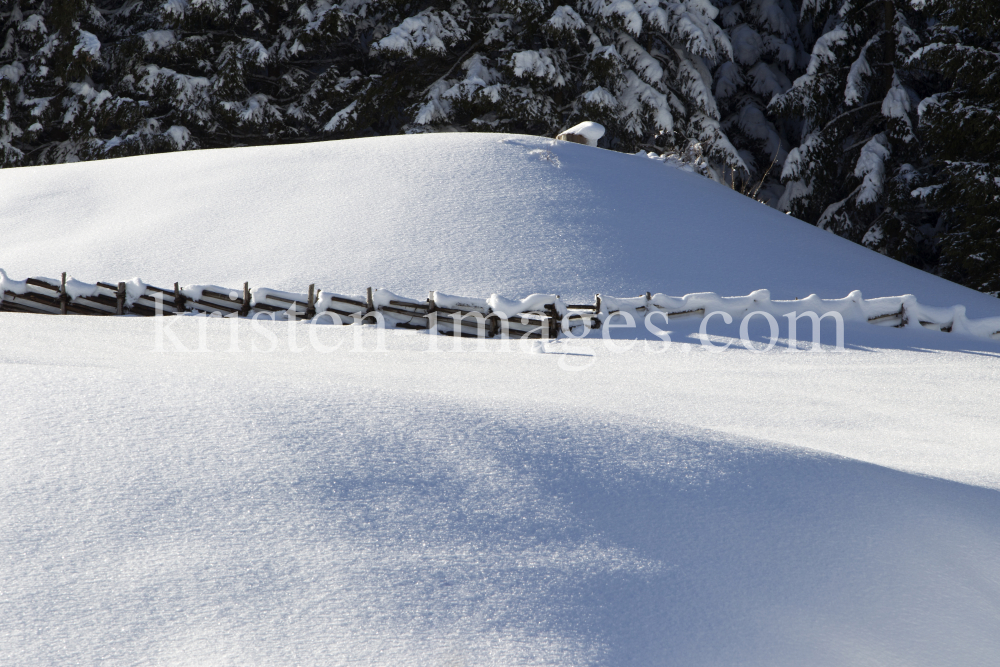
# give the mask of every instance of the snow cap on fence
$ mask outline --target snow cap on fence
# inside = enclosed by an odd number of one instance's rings
[[[10,278],[2,268],[0,268],[0,295],[3,292],[10,292],[16,294],[24,294],[28,292],[27,281],[17,281]]]
[[[373,291],[372,298],[373,305],[377,308],[390,306],[392,302],[410,304],[417,306],[426,304],[424,302],[398,295],[386,289],[378,289]]]
[[[209,291],[225,295],[236,294],[238,299],[242,295],[240,291],[230,288],[216,285],[206,284],[194,284],[181,287],[181,292],[186,298],[196,301],[203,300],[205,291]]]
[[[256,306],[265,303],[267,298],[271,296],[290,302],[297,302],[306,303],[308,298],[307,293],[297,293],[289,292],[267,288],[258,287],[251,289],[251,306]]]
[[[480,298],[468,297],[463,297],[446,294],[435,290],[432,295],[435,305],[439,308],[462,310],[479,310],[487,313],[490,309],[489,300]]]
[[[508,318],[513,317],[521,313],[532,311],[539,311],[544,312],[547,306],[554,307],[560,317],[565,316],[568,311],[565,304],[557,295],[545,294],[534,294],[520,300],[513,300],[494,294],[486,301],[491,309],[495,312],[504,314]]]
[[[315,307],[318,314],[330,310],[344,310],[346,302],[348,310],[361,311],[366,311],[366,296],[362,295],[347,295],[321,290],[318,294]]]
[[[139,277],[135,277],[130,280],[125,282],[126,295],[125,296],[125,305],[130,307],[141,297],[146,293],[147,286]]]
[[[97,284],[86,283],[70,277],[65,284],[65,292],[72,300],[95,296],[99,293],[99,288]]]

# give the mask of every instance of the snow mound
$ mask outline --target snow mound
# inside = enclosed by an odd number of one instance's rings
[[[64,271],[91,281],[118,281],[138,275],[152,285],[219,283],[302,292],[309,283],[338,293],[363,294],[369,286],[417,297],[436,289],[449,294],[522,298],[534,293],[561,294],[565,300],[592,300],[595,293],[626,296],[648,292],[678,295],[707,292],[730,296],[767,288],[774,299],[841,298],[858,289],[870,298],[910,294],[927,307],[966,306],[968,318],[1000,315],[1000,301],[901,264],[756,203],[716,183],[650,159],[536,137],[455,133],[363,139],[298,145],[200,151],[1,171],[0,264],[11,276],[58,275]]]
[[[605,132],[604,126],[594,122],[588,121],[584,121],[564,131],[558,135],[557,139],[569,140],[570,136],[583,138],[584,142],[576,141],[576,143],[584,143],[589,146],[596,147],[599,140],[604,136]]]

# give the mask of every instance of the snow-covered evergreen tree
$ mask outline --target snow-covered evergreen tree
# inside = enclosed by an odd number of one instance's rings
[[[804,0],[802,7],[801,35],[814,37],[806,72],[795,80],[790,90],[771,101],[770,110],[777,115],[802,120],[801,138],[785,162],[781,176],[787,187],[778,207],[835,233],[899,257],[913,254],[912,246],[920,240],[905,195],[910,190],[920,152],[913,127],[918,98],[905,71],[898,66],[919,46],[920,40],[913,27],[922,20],[903,0]]]
[[[500,2],[456,3],[448,12],[424,10],[406,19],[373,46],[373,52],[393,59],[403,69],[431,50],[446,58],[438,77],[421,90],[411,109],[411,132],[448,125],[481,130],[507,130],[552,135],[584,118],[602,123],[609,130],[603,143],[617,149],[684,147],[688,141],[700,142],[709,156],[719,165],[742,167],[742,160],[721,129],[719,112],[711,88],[711,69],[732,56],[729,41],[715,20],[719,11],[705,0],[684,0],[680,2],[581,0],[563,5],[537,0],[504,0]]]
[[[136,100],[118,95],[101,82],[102,44],[96,33],[106,33],[108,21],[96,5],[88,0],[52,0],[22,3],[16,0],[8,3],[3,12],[3,45],[0,49],[0,89],[2,96],[0,115],[0,157],[5,167],[29,163],[68,162],[108,156],[106,147],[141,129],[144,123],[142,110]]]
[[[741,169],[744,162],[720,126],[720,115],[711,88],[711,70],[732,56],[728,37],[714,20],[719,11],[706,0],[653,1],[583,0],[565,6],[538,0],[507,0],[401,3],[384,0],[350,0],[339,5],[320,0],[294,5],[278,0],[143,0],[123,6],[105,7],[92,0],[50,0],[25,17],[16,2],[5,18],[8,39],[2,54],[5,123],[0,130],[7,163],[31,162],[36,163],[188,148],[445,129],[504,130],[550,135],[586,117],[608,126],[606,145],[619,149],[684,147],[695,141],[715,164]]]
[[[143,101],[174,149],[276,142],[295,133],[296,128],[286,128],[282,106],[278,101],[283,82],[282,60],[290,32],[285,24],[291,13],[283,3],[227,0],[174,0],[162,3],[143,2],[144,15],[123,31],[109,57],[122,90]]]
[[[928,78],[924,86],[931,93],[917,105],[919,120],[918,131],[928,160],[920,175],[919,186],[913,193],[934,213],[940,234],[941,257],[939,271],[943,276],[979,290],[1000,295],[1000,8],[983,0],[929,0],[924,8],[934,18],[930,23],[928,42],[909,57],[907,64],[917,74]]]
[[[767,203],[776,204],[783,190],[779,178],[790,147],[787,136],[795,133],[796,125],[793,120],[767,118],[767,105],[775,97],[786,92],[791,86],[791,78],[797,75],[808,59],[797,30],[797,10],[789,0],[737,0],[721,8],[720,20],[732,43],[733,59],[720,64],[715,73],[715,96],[723,116],[722,128],[737,148],[748,172],[730,173],[728,178],[733,185]]]

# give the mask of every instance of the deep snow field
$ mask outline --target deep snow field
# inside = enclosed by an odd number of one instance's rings
[[[698,342],[698,320],[670,322],[671,346],[619,329],[612,340],[530,342],[457,340],[411,331],[204,318],[89,318],[0,313],[0,665],[995,665],[1000,646],[1000,341],[960,334],[847,322],[846,349],[749,351],[739,344],[715,353]],[[729,297],[768,288],[773,298],[913,295],[929,306],[965,305],[971,318],[1000,316],[1000,301],[898,264],[656,160],[530,137],[450,134],[199,152],[0,171],[0,264],[13,278],[69,272],[79,279],[264,286],[301,291],[308,284],[349,294],[374,286],[421,299],[431,289],[472,296],[560,293],[567,299],[713,291]],[[738,337],[739,321],[711,327],[716,344]]]

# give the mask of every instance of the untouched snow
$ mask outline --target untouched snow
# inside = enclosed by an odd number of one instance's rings
[[[24,277],[68,275],[67,290],[84,295],[98,280],[217,291],[239,297],[247,280],[255,300],[300,299],[311,282],[318,302],[354,313],[371,285],[373,303],[434,297],[439,305],[502,310],[591,302],[596,291],[619,313],[582,341],[471,341],[411,331],[203,317],[110,318],[0,314],[0,665],[507,665],[992,666],[1000,652],[1000,410],[1000,344],[974,334],[1000,314],[1000,301],[903,266],[657,160],[531,137],[450,134],[171,154],[52,167],[0,170],[0,267],[5,288],[32,292]],[[781,298],[845,314],[845,350],[792,350]],[[732,323],[716,315],[701,340],[698,317],[652,320],[674,342],[667,348],[651,332],[619,326],[630,316],[640,325],[651,308],[734,310]],[[774,312],[782,339],[764,353],[740,345],[741,312],[751,308]],[[864,320],[903,307],[912,318],[954,323],[956,333],[874,326]],[[770,324],[760,315],[747,324],[748,345],[765,348]],[[127,302],[140,297],[146,285],[127,283]],[[833,320],[825,321],[822,343],[834,343]],[[798,341],[813,337],[808,320],[801,321]]]
[[[845,297],[858,289],[868,298],[912,294],[925,306],[966,306],[968,318],[1000,315],[1000,300],[960,287],[888,259],[746,199],[716,183],[646,158],[534,137],[486,134],[430,134],[285,146],[202,151],[0,171],[0,266],[14,279],[67,272],[85,282],[128,280],[135,276],[160,287],[201,283],[304,292],[308,284],[342,294],[363,294],[369,286],[420,299],[432,289],[461,296],[522,298],[534,293],[556,293],[568,300],[592,300],[595,293],[624,297],[652,291],[677,296],[705,291],[735,297],[766,288],[774,299]]]
[[[812,665],[990,665],[1000,649],[1000,491],[1000,462],[995,448],[1000,362],[996,355],[891,350],[832,353],[707,353],[699,345],[613,353],[595,340],[587,350],[550,342],[539,355],[471,341],[438,340],[440,352],[428,352],[426,334],[387,331],[381,352],[372,328],[257,323],[284,342],[292,328],[301,347],[311,333],[333,352],[275,350],[243,320],[239,351],[231,351],[230,320],[168,318],[179,342],[194,349],[204,329],[204,350],[153,352],[156,323],[153,319],[62,317],[0,314],[4,387],[0,480],[0,660],[3,664],[434,665]],[[865,326],[870,335],[914,334]],[[351,352],[356,333],[367,352]]]

